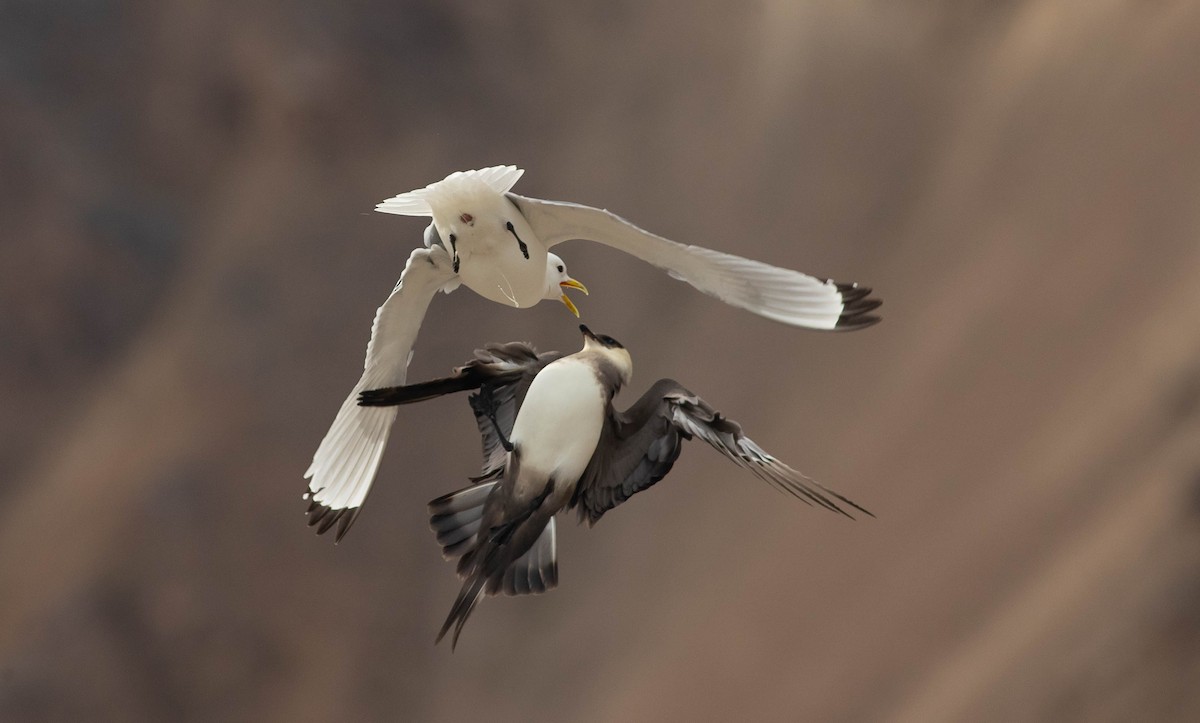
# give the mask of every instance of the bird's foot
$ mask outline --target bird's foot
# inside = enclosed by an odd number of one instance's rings
[[[511,233],[517,241],[521,252],[527,261],[530,257],[528,248],[526,243],[522,241],[515,231],[513,224],[510,222],[506,222],[506,229]]]
[[[500,443],[507,453],[514,451],[514,446],[505,434],[496,417],[496,405],[493,400],[490,388],[484,385],[477,394],[472,395],[468,400],[474,412],[490,421]]]

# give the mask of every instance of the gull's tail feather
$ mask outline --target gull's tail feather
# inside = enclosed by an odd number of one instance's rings
[[[427,198],[428,192],[425,188],[414,191],[407,192],[385,200],[376,205],[375,210],[379,212],[399,215],[418,216],[432,216],[432,209]]]
[[[462,185],[481,182],[494,192],[500,194],[508,192],[522,175],[523,170],[510,165],[490,167],[477,170],[460,171],[452,173],[443,180],[430,184],[423,188],[403,193],[383,201],[376,205],[376,211],[393,214],[413,216],[433,216],[431,199],[445,198],[445,194]]]

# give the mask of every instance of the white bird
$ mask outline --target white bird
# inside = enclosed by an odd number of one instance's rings
[[[425,247],[414,250],[396,287],[376,315],[362,376],[340,409],[308,468],[309,523],[322,533],[336,526],[339,541],[353,522],[373,482],[395,417],[394,410],[364,409],[354,403],[359,393],[370,388],[403,385],[416,334],[435,291],[450,291],[462,284],[488,299],[522,309],[547,298],[559,298],[574,309],[559,287],[583,288],[566,274],[564,264],[547,250],[569,239],[587,239],[627,252],[725,302],[785,324],[823,330],[860,330],[880,320],[870,313],[882,303],[870,296],[871,289],[819,278],[713,250],[674,242],[643,230],[608,211],[576,204],[527,198],[509,192],[524,171],[511,165],[454,173],[435,184],[390,198],[376,206],[380,212],[433,217],[425,233]]]
[[[454,627],[453,645],[482,595],[543,593],[557,585],[555,514],[565,508],[577,508],[580,518],[594,524],[605,512],[665,477],[680,453],[682,441],[697,436],[744,469],[804,501],[850,517],[838,502],[870,515],[863,507],[811,480],[769,454],[742,433],[741,428],[673,379],[661,379],[625,412],[616,411],[611,400],[632,377],[631,355],[612,337],[594,335],[583,325],[584,349],[568,357],[556,352],[540,354],[522,342],[488,346],[451,376],[421,384],[364,391],[359,404],[371,406],[406,404],[464,390],[479,390],[470,397],[484,440],[485,472],[473,485],[430,502],[431,522],[447,559],[458,559],[458,573],[465,581],[437,640]]]

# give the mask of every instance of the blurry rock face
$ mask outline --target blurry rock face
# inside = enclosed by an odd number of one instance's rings
[[[1194,720],[1198,706],[1196,461],[1200,400],[1200,205],[1200,9],[1188,2],[824,3],[701,4],[688,13],[636,4],[318,2],[224,6],[166,1],[14,3],[0,10],[0,210],[7,241],[0,245],[0,516],[0,700],[13,720],[362,719],[805,720]],[[688,445],[673,475],[586,533],[563,524],[560,589],[544,597],[485,601],[453,655],[431,642],[458,585],[426,528],[424,503],[476,473],[478,448],[466,404],[452,399],[403,412],[366,511],[340,547],[304,529],[301,473],[359,369],[372,318],[420,238],[421,222],[369,213],[376,201],[461,169],[504,163],[527,168],[517,192],[604,206],[666,236],[874,287],[885,300],[883,325],[855,335],[823,335],[784,328],[725,307],[619,254],[572,242],[561,253],[594,294],[580,303],[588,325],[619,337],[635,356],[633,398],[661,375],[693,386],[768,449],[875,511],[879,520],[851,523],[775,496],[698,445]],[[411,378],[443,373],[483,342],[526,339],[545,349],[577,347],[574,319],[549,305],[514,313],[461,292],[436,300],[418,343]]]

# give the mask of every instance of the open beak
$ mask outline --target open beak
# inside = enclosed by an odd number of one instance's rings
[[[585,295],[589,294],[587,288],[580,282],[574,279],[569,279],[560,283],[560,288],[573,288],[582,291]],[[581,315],[578,309],[564,291],[560,298],[562,302],[568,309],[572,313],[578,318]]]

